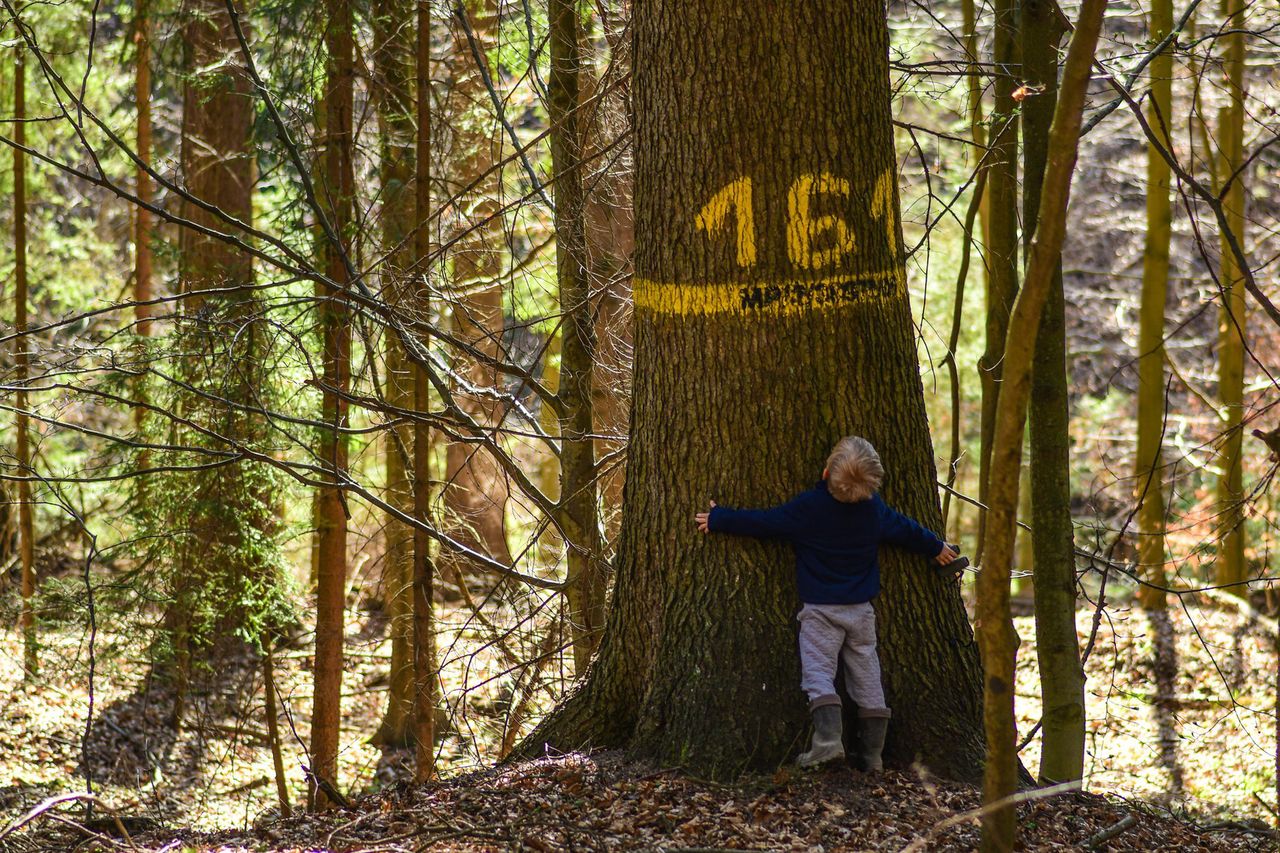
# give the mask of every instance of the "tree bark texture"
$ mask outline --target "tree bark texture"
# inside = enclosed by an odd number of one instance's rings
[[[374,45],[373,97],[378,110],[382,249],[386,256],[382,269],[382,290],[407,321],[416,317],[413,231],[416,200],[413,187],[415,164],[414,87],[415,28],[407,25],[413,10],[412,0],[378,0],[372,9]],[[414,697],[413,628],[413,529],[390,515],[385,522],[386,555],[383,570],[383,595],[389,619],[391,654],[387,709],[374,739],[380,745],[397,748],[411,744]],[[412,461],[413,427],[405,422],[389,431],[383,444],[388,501],[407,516],[413,513]],[[414,409],[413,365],[409,360],[397,335],[387,332],[385,374],[387,401],[397,409]]]
[[[982,392],[979,463],[979,502],[989,507],[990,471],[996,409],[1003,371],[1003,349],[1009,326],[1010,313],[1018,291],[1018,114],[1013,95],[1021,70],[1017,63],[1017,0],[993,0],[994,30],[993,36],[994,94],[991,147],[988,153],[987,216],[987,283],[985,349],[979,363]],[[975,562],[982,562],[987,512],[979,514],[979,541]]]
[[[1054,266],[1037,339],[1032,372],[1029,427],[1031,528],[1034,563],[1036,644],[1043,707],[1040,782],[1050,784],[1079,779],[1083,773],[1085,726],[1084,681],[1075,622],[1076,586],[1073,528],[1071,513],[1069,406],[1066,358],[1066,332],[1062,266],[1060,253]],[[1030,89],[1039,92],[1023,101],[1022,123],[1025,176],[1023,187],[1024,243],[1027,247],[1036,227],[1053,114],[1057,99],[1058,51],[1067,23],[1055,0],[1022,0],[1021,17],[1023,71]]]
[[[550,66],[547,107],[551,126],[551,151],[554,180],[557,271],[562,329],[558,396],[560,403],[560,484],[556,519],[566,538],[569,617],[576,672],[584,672],[603,631],[607,565],[602,560],[593,433],[593,368],[596,350],[596,329],[587,273],[583,200],[581,114],[579,110],[580,38],[580,12],[577,0],[550,0],[548,9]]]
[[[343,396],[349,387],[351,338],[348,307],[342,289],[349,281],[346,251],[354,191],[352,123],[354,82],[351,5],[341,0],[328,0],[325,36],[327,66],[324,99],[326,111],[323,169],[317,190],[322,208],[339,243],[325,242],[325,272],[334,285],[324,285],[321,294],[321,329],[323,344],[323,392],[322,415],[327,428],[321,431],[317,455],[326,469],[325,484],[320,490],[316,608],[316,632],[311,743],[312,774],[336,788],[339,739],[347,557],[347,515],[340,484],[348,467],[348,442],[341,432],[348,424],[348,405]],[[333,803],[314,783],[309,788],[309,805],[314,809],[326,809]]]
[[[422,782],[435,776],[435,710],[439,703],[440,684],[435,641],[434,596],[435,569],[427,527],[431,522],[431,436],[427,424],[419,419],[413,426],[413,512],[419,525],[415,526],[413,540],[413,640],[414,684],[415,781]],[[432,216],[431,201],[432,114],[431,105],[431,0],[416,0],[415,104],[417,121],[414,192],[416,229],[413,235],[418,282],[425,286],[426,276],[425,259],[431,256],[431,232],[427,229]],[[430,411],[430,387],[426,371],[416,364],[412,370],[415,411]],[[421,308],[425,313],[430,306],[423,304]]]
[[[1052,289],[1065,235],[1070,184],[1076,161],[1084,101],[1106,0],[1084,0],[1068,52],[1050,133],[1040,204],[1023,286],[1014,307],[1004,353],[1004,377],[998,405],[991,466],[991,494],[985,543],[985,562],[978,578],[977,631],[984,669],[984,724],[988,751],[984,774],[984,803],[992,809],[982,816],[982,850],[987,851],[1012,851],[1016,839],[1014,806],[1006,801],[1015,792],[1019,777],[1013,691],[1018,640],[1009,610],[1009,586],[1015,536],[1019,468],[1042,311]]]
[[[38,672],[38,643],[34,605],[36,578],[34,559],[34,524],[32,507],[30,429],[28,411],[29,399],[26,387],[29,376],[31,341],[25,337],[28,327],[28,304],[26,154],[18,147],[13,148],[14,247],[15,255],[14,361],[17,390],[14,395],[16,443],[16,462],[22,478],[17,481],[18,537],[21,577],[21,605],[19,619],[24,648],[24,679],[33,680]],[[17,146],[25,145],[25,89],[26,45],[20,41],[14,48],[14,138]]]
[[[628,471],[613,597],[601,650],[581,687],[524,744],[519,754],[539,753],[543,747],[629,746],[633,754],[717,777],[778,766],[798,750],[807,714],[798,682],[793,556],[780,544],[697,534],[691,516],[709,502],[756,506],[778,502],[818,480],[827,452],[840,436],[861,433],[877,445],[887,465],[886,500],[936,530],[941,528],[932,459],[904,278],[887,73],[887,28],[882,5],[872,1],[803,3],[780,17],[758,4],[654,1],[635,10],[636,356]],[[916,559],[887,548],[882,555],[884,590],[876,604],[887,695],[894,712],[888,754],[896,762],[920,759],[946,775],[972,778],[980,765],[978,659],[957,588]]]
[[[280,563],[272,537],[278,526],[276,497],[268,473],[252,463],[239,464],[165,478],[166,487],[181,490],[168,501],[180,510],[164,533],[174,537],[174,601],[169,620],[177,635],[179,678],[185,680],[188,656],[214,646],[216,640],[247,628],[255,638],[264,626],[251,624],[271,607],[279,587]],[[252,445],[261,438],[261,426],[250,414],[216,400],[265,407],[269,342],[259,319],[252,259],[238,248],[185,227],[179,231],[178,280],[183,297],[176,339],[179,369],[189,384],[205,393],[185,395],[177,404],[184,417],[216,435]],[[252,142],[253,110],[252,86],[226,5],[220,0],[185,0],[181,16],[184,59],[181,159],[182,180],[190,196],[249,226],[253,223],[252,196],[256,173]],[[227,224],[185,196],[179,207],[184,219],[215,230],[226,230]],[[186,441],[225,450],[224,442],[194,430]],[[140,247],[148,235],[139,232]]]
[[[1223,301],[1219,315],[1219,399],[1222,433],[1217,494],[1219,513],[1219,549],[1215,577],[1217,584],[1232,584],[1233,594],[1247,595],[1244,553],[1245,543],[1241,446],[1245,357],[1244,346],[1247,315],[1243,275],[1224,233],[1221,239],[1219,279]],[[1243,241],[1245,229],[1243,151],[1245,61],[1244,3],[1240,0],[1223,0],[1225,54],[1222,62],[1229,104],[1221,110],[1219,125],[1220,166],[1219,173],[1226,184],[1223,206],[1228,226],[1238,242]]]
[[[467,0],[457,3],[451,22],[453,28],[450,108],[453,142],[449,195],[458,196],[461,232],[451,252],[452,277],[450,299],[453,334],[461,341],[493,358],[503,358],[503,313],[502,191],[499,168],[502,158],[502,139],[479,63],[486,62],[494,44],[498,24],[495,0]],[[509,493],[505,472],[487,450],[473,442],[451,441],[447,449],[443,504],[446,515],[442,520],[455,539],[507,565],[512,559],[505,532],[505,509]],[[504,415],[504,405],[488,396],[468,393],[461,386],[454,391],[455,402],[482,427],[497,431]],[[499,388],[503,383],[499,373],[466,354],[458,354],[457,371],[468,383],[480,388]],[[454,572],[466,570],[456,555],[440,554]],[[480,55],[478,61],[461,19],[465,15]]]
[[[151,178],[145,168],[138,167],[135,173],[136,181],[135,191],[140,203],[135,206],[135,275],[134,288],[136,327],[138,335],[150,336],[153,307],[143,304],[151,299],[152,254],[151,247],[152,217],[146,205],[152,203],[153,191]],[[151,43],[150,0],[138,0],[135,17],[134,41],[136,50],[135,95],[137,108],[136,153],[139,160],[149,166],[151,162],[152,135],[151,118]],[[143,409],[139,408],[137,417],[141,417]]]
[[[1164,609],[1168,600],[1165,592],[1157,587],[1166,587],[1164,471],[1162,445],[1166,417],[1164,323],[1168,292],[1172,216],[1171,193],[1171,169],[1153,142],[1148,144],[1146,172],[1146,228],[1143,258],[1143,283],[1139,318],[1137,420],[1137,449],[1135,478],[1139,571],[1153,586],[1139,587],[1138,600],[1147,609]],[[1173,63],[1172,50],[1166,48],[1150,64],[1151,90],[1146,109],[1149,124],[1170,151],[1171,98]],[[1172,0],[1153,0],[1149,13],[1149,34],[1151,39],[1163,39],[1173,27]]]

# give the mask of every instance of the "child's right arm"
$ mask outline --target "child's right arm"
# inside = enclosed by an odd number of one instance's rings
[[[713,500],[707,512],[695,514],[695,520],[703,533],[716,532],[761,538],[787,537],[795,534],[799,528],[801,519],[800,502],[798,498],[784,504],[766,509],[733,509],[717,506]]]

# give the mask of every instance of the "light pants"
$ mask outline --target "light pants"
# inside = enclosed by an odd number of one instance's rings
[[[889,717],[881,682],[881,671],[876,648],[875,611],[870,603],[838,605],[805,604],[797,617],[800,624],[799,643],[802,671],[802,686],[810,701],[810,710],[827,705],[840,705],[841,700],[835,689],[837,666],[843,663],[846,690],[858,707],[860,717]]]

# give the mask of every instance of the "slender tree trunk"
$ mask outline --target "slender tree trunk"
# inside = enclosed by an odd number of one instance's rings
[[[140,337],[150,337],[154,308],[146,303],[152,298],[152,252],[151,247],[152,217],[146,206],[154,201],[151,177],[145,168],[139,166],[135,172],[135,191],[140,203],[134,207],[134,244],[135,248],[134,291],[136,331]],[[135,61],[135,98],[137,107],[136,154],[141,163],[150,166],[152,143],[151,112],[151,81],[150,0],[137,0],[134,25]],[[147,414],[145,404],[134,407],[134,423],[139,435],[144,437]],[[138,377],[135,392],[141,404],[147,402],[147,382],[145,377]],[[150,454],[144,450],[138,456],[138,468],[143,471],[150,467]],[[146,477],[137,480],[138,500],[146,500]]]
[[[28,330],[27,207],[25,155],[19,146],[13,148],[15,283],[15,378],[18,389],[14,396],[16,412],[16,459],[21,478],[17,483],[18,529],[22,601],[19,622],[24,642],[24,680],[33,680],[38,672],[38,644],[34,606],[36,583],[34,560],[34,526],[32,509],[30,429],[27,411],[29,400],[25,385],[28,381],[31,343],[25,335]],[[25,145],[25,45],[20,40],[14,49],[14,138],[17,146]]]
[[[143,167],[137,167],[135,174],[136,186],[135,191],[140,203],[135,206],[135,268],[134,295],[138,334],[145,337],[151,334],[153,308],[145,303],[152,298],[151,212],[144,206],[152,202],[153,192],[151,177]],[[136,12],[134,37],[136,53],[135,96],[137,106],[136,153],[139,160],[149,166],[151,162],[152,135],[151,120],[151,81],[150,0],[138,0]],[[144,411],[140,406],[136,415],[140,426]]]
[[[1153,142],[1149,142],[1147,158],[1146,230],[1143,259],[1143,287],[1139,318],[1137,448],[1135,479],[1139,565],[1141,574],[1155,586],[1141,586],[1138,592],[1139,601],[1146,609],[1164,609],[1167,595],[1160,587],[1167,586],[1164,531],[1165,523],[1162,441],[1166,419],[1164,325],[1168,289],[1172,213],[1170,168]],[[1173,53],[1167,48],[1150,63],[1151,91],[1147,105],[1148,122],[1167,148],[1171,143],[1171,125]],[[1173,27],[1172,0],[1152,0],[1149,16],[1149,38],[1162,40]]]
[[[1246,578],[1241,445],[1244,377],[1244,348],[1247,316],[1242,273],[1224,234],[1220,243],[1220,284],[1223,290],[1223,302],[1219,316],[1219,401],[1222,418],[1223,442],[1219,460],[1221,470],[1217,490],[1219,510],[1219,549],[1215,579],[1217,584],[1237,584],[1229,588],[1236,595],[1247,595]],[[1229,105],[1223,108],[1219,120],[1220,170],[1226,191],[1223,201],[1229,227],[1237,240],[1243,242],[1245,229],[1244,192],[1243,150],[1245,63],[1244,0],[1223,0],[1225,54],[1223,62]]]
[[[453,70],[454,162],[453,187],[475,187],[461,199],[464,231],[451,251],[453,295],[451,299],[453,334],[462,341],[493,358],[503,358],[502,335],[504,325],[502,271],[502,193],[497,166],[501,160],[501,137],[480,66],[494,46],[498,23],[496,0],[458,0],[453,18]],[[443,501],[447,523],[456,539],[506,564],[512,560],[505,533],[505,510],[509,491],[504,471],[488,451],[474,443],[452,441],[448,444]],[[497,400],[456,390],[455,400],[480,426],[495,429],[503,418],[504,408]],[[458,355],[459,373],[481,389],[501,387],[500,374],[467,355]],[[480,55],[477,61],[463,23],[465,15]],[[457,571],[464,568],[453,555],[441,554]]]
[[[1073,530],[1071,511],[1069,404],[1066,359],[1065,302],[1060,254],[1054,267],[1037,338],[1030,392],[1036,403],[1029,415],[1031,527],[1034,566],[1036,643],[1042,699],[1042,744],[1039,780],[1046,785],[1082,778],[1085,728],[1084,681],[1075,622],[1076,588]],[[1030,89],[1040,92],[1023,101],[1023,142],[1025,174],[1023,193],[1024,240],[1027,247],[1036,228],[1058,84],[1058,50],[1068,24],[1054,0],[1023,0],[1021,14],[1023,71]]]
[[[413,108],[415,29],[406,25],[414,8],[411,0],[377,0],[373,8],[374,68],[373,94],[379,117],[382,247],[387,256],[382,269],[383,289],[404,319],[416,318],[413,225],[416,198],[413,190],[415,134]],[[413,632],[413,532],[410,526],[389,515],[385,523],[386,553],[383,580],[391,640],[390,680],[387,707],[374,742],[397,749],[411,744],[414,699]],[[393,506],[409,516],[413,511],[413,492],[410,473],[413,438],[411,425],[403,424],[386,433],[384,452],[388,497]],[[387,333],[386,392],[389,403],[401,411],[414,409],[413,367],[399,338]]]
[[[561,484],[556,516],[567,537],[567,592],[576,672],[584,672],[597,644],[604,620],[606,567],[602,559],[596,488],[592,398],[593,386],[592,371],[596,348],[595,327],[586,268],[581,161],[582,144],[581,119],[578,110],[580,59],[579,30],[580,12],[577,0],[549,0],[550,75],[548,97],[552,161],[555,180],[555,223],[557,242],[557,273],[562,319],[561,356],[558,396],[563,410],[560,420],[561,450]]]
[[[990,471],[996,409],[1004,366],[1002,358],[1011,310],[1018,291],[1018,115],[1013,93],[1020,75],[1017,56],[1017,0],[994,0],[994,33],[993,44],[994,82],[993,135],[989,154],[988,197],[987,288],[985,333],[986,346],[979,363],[982,391],[980,451],[979,501],[989,507]],[[976,561],[982,561],[987,513],[979,514],[979,542]]]
[[[800,743],[806,716],[798,679],[793,556],[775,543],[699,535],[690,519],[710,499],[747,506],[776,502],[816,481],[829,448],[844,434],[864,434],[878,446],[888,468],[886,500],[939,530],[940,516],[904,275],[886,66],[887,30],[882,4],[868,0],[800,3],[780,18],[767,5],[659,0],[635,8],[636,353],[629,466],[613,597],[601,648],[581,687],[526,740],[517,754],[541,754],[544,746],[629,746],[633,754],[726,778],[748,768],[776,768]],[[899,763],[920,759],[941,773],[973,777],[980,765],[978,662],[957,588],[916,559],[886,548],[883,595],[877,601],[886,690],[895,714],[888,755]]]
[[[274,776],[281,817],[289,818],[292,811],[283,759],[277,712],[277,695],[274,677],[274,662],[269,639],[264,645],[262,664],[264,680],[264,706],[268,737],[272,757]]]
[[[350,283],[346,259],[354,191],[352,121],[354,80],[351,5],[341,0],[328,0],[325,36],[327,67],[325,89],[326,122],[322,180],[318,189],[322,207],[342,245],[326,242],[326,273],[336,286],[326,286],[321,305],[323,345],[323,419],[328,428],[322,431],[318,451],[327,483],[320,491],[319,569],[317,586],[314,697],[311,738],[312,774],[336,788],[339,739],[347,556],[347,515],[340,483],[348,467],[348,443],[342,433],[348,422],[348,406],[343,396],[350,385],[351,332],[346,297],[340,289]],[[317,811],[331,806],[330,798],[316,784],[309,788],[309,806]]]
[[[984,801],[989,807],[1004,802],[1014,793],[1019,779],[1013,692],[1018,641],[1009,610],[1009,584],[1016,525],[1019,467],[1042,312],[1051,293],[1065,235],[1070,184],[1076,160],[1083,107],[1106,0],[1084,0],[1067,56],[1050,134],[1041,199],[1023,287],[1016,303],[1004,352],[1004,377],[998,407],[991,468],[991,490],[985,548],[986,559],[978,579],[977,634],[984,666],[984,719],[988,752],[984,773]],[[982,816],[982,850],[1011,851],[1015,843],[1015,810],[1011,803],[993,809]]]
[[[434,776],[435,710],[439,701],[439,674],[436,654],[434,614],[434,568],[431,552],[431,541],[423,526],[430,524],[431,452],[429,427],[420,419],[413,426],[413,515],[420,525],[414,529],[413,550],[414,675],[415,687],[414,729],[416,753],[415,778],[419,783]],[[416,36],[416,101],[417,133],[415,151],[415,269],[425,282],[430,254],[432,121],[431,106],[431,23],[430,0],[418,0]],[[413,369],[415,411],[427,412],[431,405],[428,378],[422,367]],[[425,314],[430,306],[421,303],[418,308]]]

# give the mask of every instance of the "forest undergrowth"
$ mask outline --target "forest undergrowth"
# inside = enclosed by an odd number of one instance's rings
[[[356,811],[281,820],[262,712],[262,673],[248,659],[200,679],[177,737],[168,725],[172,692],[149,683],[145,653],[126,636],[98,636],[92,735],[82,752],[87,706],[87,637],[80,631],[48,631],[43,642],[59,649],[37,683],[23,685],[19,634],[0,633],[0,767],[0,826],[8,825],[48,798],[84,789],[84,755],[90,757],[97,795],[128,820],[132,840],[145,849],[273,850],[572,849],[719,847],[902,849],[919,840],[925,849],[968,849],[976,840],[976,821],[949,819],[979,806],[978,788],[937,781],[913,767],[870,778],[849,769],[800,774],[789,768],[728,787],[626,763],[616,754],[558,756],[494,770],[511,704],[510,683],[498,644],[445,663],[446,727],[437,752],[443,781],[422,789],[409,786],[397,752],[384,753],[369,742],[380,721],[387,679],[385,621],[376,611],[350,609],[341,758]],[[1267,849],[1274,798],[1270,773],[1275,754],[1273,627],[1235,608],[1187,597],[1186,607],[1152,615],[1122,603],[1104,608],[1089,661],[1086,795],[1061,795],[1020,807],[1030,849],[1055,843],[1077,848],[1109,829],[1122,828],[1094,847],[1119,850],[1192,849]],[[277,683],[282,700],[285,766],[296,807],[302,798],[309,719],[307,642],[277,653]],[[0,841],[2,851],[63,850],[94,841],[56,816],[84,817],[69,803]],[[1017,694],[1021,733],[1031,732],[1039,712],[1032,624],[1022,618]],[[569,660],[547,668],[525,725],[549,708],[572,674]],[[466,609],[445,607],[441,646],[475,628]],[[1032,737],[1021,756],[1034,773],[1039,741]],[[1087,643],[1094,610],[1080,611],[1081,645]],[[99,810],[97,830],[113,830]]]

